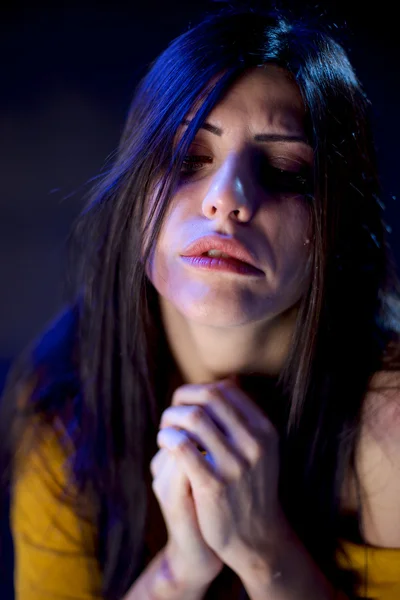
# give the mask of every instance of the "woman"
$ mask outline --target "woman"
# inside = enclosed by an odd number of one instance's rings
[[[320,599],[370,597],[386,600],[400,597],[399,432],[399,294],[386,239],[366,98],[342,47],[329,35],[309,25],[261,10],[229,7],[210,15],[175,40],[155,61],[138,86],[116,156],[77,223],[72,263],[76,279],[70,305],[14,369],[2,404],[14,414],[2,418],[5,470],[11,482],[11,518],[16,560],[15,581],[17,598],[163,599],[240,598]]]

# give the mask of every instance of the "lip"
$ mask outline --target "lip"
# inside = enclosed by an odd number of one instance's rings
[[[224,238],[218,235],[212,235],[199,238],[187,246],[181,253],[181,257],[199,257],[210,250],[213,249],[217,250],[229,255],[230,257],[242,262],[251,266],[264,274],[264,272],[257,266],[257,261],[250,250],[235,238]]]

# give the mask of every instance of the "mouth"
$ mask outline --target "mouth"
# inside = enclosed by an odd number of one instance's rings
[[[207,252],[199,255],[181,256],[181,257],[184,262],[190,266],[205,271],[214,271],[232,273],[240,275],[255,276],[259,277],[264,276],[264,272],[250,264],[228,255],[210,256]]]
[[[264,274],[258,267],[258,260],[248,246],[235,237],[230,237],[218,235],[209,235],[197,239],[186,247],[181,254],[182,258],[195,258],[204,262],[198,264],[207,264],[203,261],[215,261],[211,264],[223,264],[227,262],[238,265],[239,264],[256,272]]]

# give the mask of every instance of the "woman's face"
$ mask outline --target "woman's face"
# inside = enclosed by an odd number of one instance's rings
[[[248,71],[233,85],[205,120],[213,128],[200,128],[191,146],[188,159],[183,166],[182,178],[171,201],[158,241],[146,270],[148,276],[162,298],[171,304],[187,319],[199,324],[221,327],[233,327],[259,321],[267,321],[294,306],[305,292],[310,283],[311,221],[310,200],[305,197],[306,188],[299,177],[312,172],[313,152],[305,137],[304,124],[305,110],[299,90],[284,70],[272,65],[265,68],[255,68]],[[197,268],[187,263],[180,255],[191,242],[208,235],[218,235],[238,240],[251,251],[262,274],[258,276]],[[196,171],[188,172],[194,160]],[[179,126],[178,137],[187,125]]]

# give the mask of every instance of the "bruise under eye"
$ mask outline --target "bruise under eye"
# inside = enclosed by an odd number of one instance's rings
[[[313,195],[313,180],[311,172],[307,169],[303,168],[297,171],[286,170],[279,168],[268,166],[263,172],[261,183],[265,188],[277,193],[296,193],[304,195]]]
[[[289,159],[274,161],[264,155],[257,157],[255,167],[255,173],[259,184],[272,193],[295,193],[305,195],[312,195],[314,190],[313,171],[312,167],[299,160]]]

